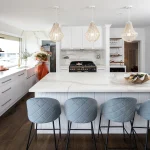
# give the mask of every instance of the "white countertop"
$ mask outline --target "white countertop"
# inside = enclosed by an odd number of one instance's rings
[[[26,67],[28,68],[22,67],[21,68],[15,67],[11,67],[13,68],[9,68],[9,70],[4,71],[0,71],[0,79],[1,79],[8,76],[12,75],[21,71],[31,69],[29,68],[34,68],[32,67]]]
[[[147,82],[142,84],[136,84],[128,83],[124,78],[124,73],[96,73],[67,73],[62,72],[58,73],[50,73],[46,76],[40,81],[36,84],[30,89],[28,90],[31,92],[150,92],[150,81]]]

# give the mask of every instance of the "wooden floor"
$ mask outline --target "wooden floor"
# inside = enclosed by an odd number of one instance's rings
[[[28,121],[26,107],[26,100],[29,98],[34,96],[32,93],[28,94],[13,108],[3,116],[0,119],[0,150],[25,150],[27,141],[29,128],[30,126],[30,122]],[[91,135],[71,135],[71,139],[69,147],[70,147],[70,150],[94,150],[94,146],[92,142]],[[54,148],[53,135],[38,135],[37,138],[34,138],[32,143],[30,147],[30,150],[53,150]],[[123,142],[123,138],[122,135],[110,135],[109,144],[110,147],[116,147],[116,146],[120,147],[120,149],[127,146],[128,145]],[[59,150],[65,150],[65,139],[66,135],[63,135],[61,140],[59,143]],[[96,134],[97,145],[97,149],[99,150],[103,150],[104,146],[101,138],[98,139]],[[144,150],[144,149],[138,141],[138,150]],[[145,141],[145,137],[141,135],[140,139],[144,142]]]

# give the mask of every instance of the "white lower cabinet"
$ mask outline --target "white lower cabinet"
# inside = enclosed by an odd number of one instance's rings
[[[32,74],[30,69],[30,77],[27,78],[28,73],[28,70],[21,71],[15,74],[11,75],[6,78],[2,78],[1,81],[2,84],[0,86],[0,116],[4,113],[19,100],[23,97],[36,82],[36,77],[33,68],[33,70]]]

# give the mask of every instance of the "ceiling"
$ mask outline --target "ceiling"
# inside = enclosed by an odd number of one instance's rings
[[[95,14],[94,20],[97,25],[112,24],[112,27],[124,27],[124,25],[127,20],[127,12],[121,8],[125,6],[132,5],[133,7],[131,13],[131,19],[135,27],[144,27],[150,25],[150,10],[149,8],[150,4],[150,0],[0,0],[0,21],[19,28],[25,30],[48,30],[55,20],[55,12],[52,8],[53,6],[58,5],[61,7],[60,11],[59,20],[60,24],[65,25],[88,25],[91,20],[91,10],[86,8],[87,6],[92,5],[96,5]]]

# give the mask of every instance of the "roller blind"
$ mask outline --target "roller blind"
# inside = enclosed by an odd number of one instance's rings
[[[20,41],[20,38],[7,35],[1,34],[0,35],[0,39],[3,39],[15,41]]]

